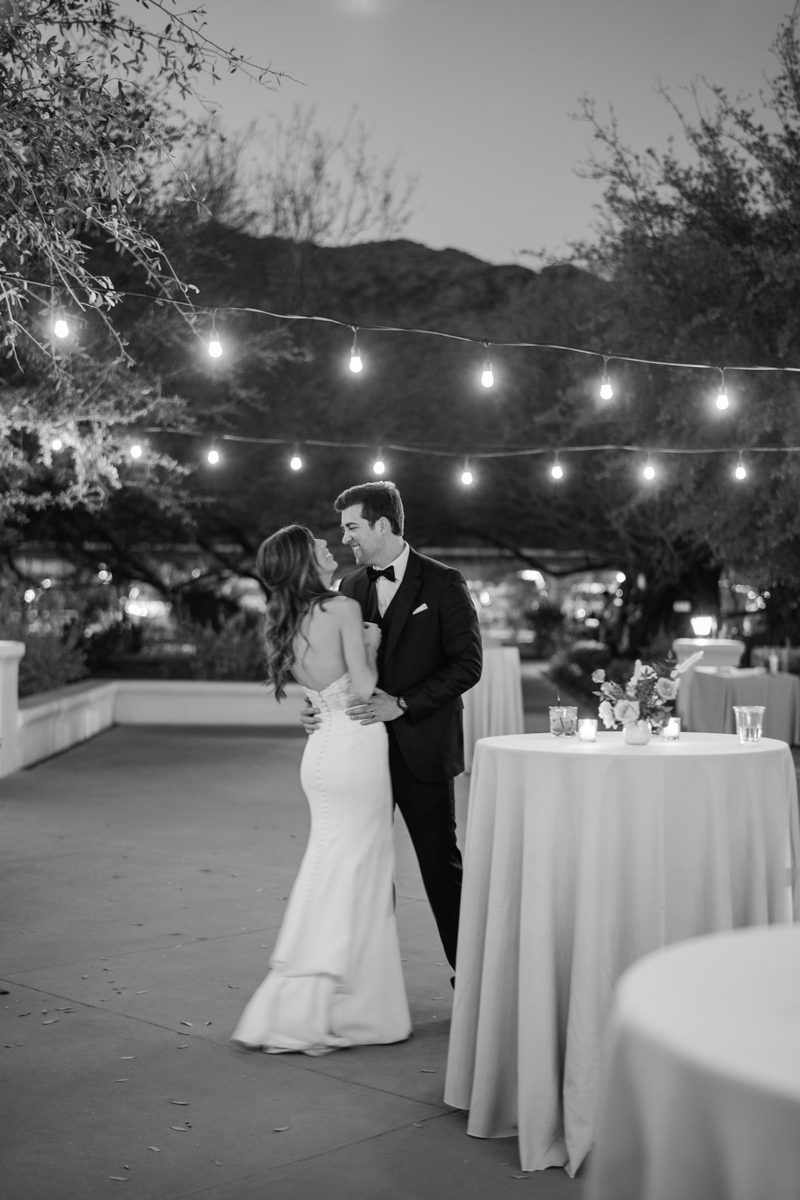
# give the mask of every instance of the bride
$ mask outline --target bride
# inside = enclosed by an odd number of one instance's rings
[[[368,700],[377,682],[376,659],[381,633],[377,625],[363,622],[358,603],[329,589],[336,563],[323,541],[301,526],[289,525],[265,540],[257,553],[257,571],[268,591],[266,634],[268,680],[281,700],[290,671],[322,714],[320,725],[308,738],[301,766],[301,780],[312,814],[309,840],[270,962],[270,971],[247,1005],[232,1038],[236,1043],[276,1053],[290,1051],[320,1054],[336,1048],[404,1040],[411,1032],[394,913],[393,886],[392,800],[385,725],[362,725],[346,716],[347,705]]]

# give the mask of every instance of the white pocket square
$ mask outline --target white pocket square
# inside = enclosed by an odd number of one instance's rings
[[[428,609],[427,603],[424,603],[414,610],[411,615],[416,615]]]

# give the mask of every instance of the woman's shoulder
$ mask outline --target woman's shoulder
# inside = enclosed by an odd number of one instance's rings
[[[360,606],[357,601],[337,593],[322,599],[316,604],[315,609],[332,617],[337,620],[346,620],[349,616],[358,615],[360,620]]]

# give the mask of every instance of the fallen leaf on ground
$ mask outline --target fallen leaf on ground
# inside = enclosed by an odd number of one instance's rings
[[[421,1128],[424,1126],[422,1125],[424,1124],[415,1122],[414,1124],[413,1122],[414,1127]]]
[[[135,994],[137,995],[146,994],[146,990],[142,990],[144,991],[137,991]]]
[[[129,1081],[129,1077],[123,1077],[115,1080],[117,1082],[124,1082]]]
[[[431,999],[435,1001],[438,1000],[443,1000],[446,998],[443,996],[435,996],[431,998]]]
[[[171,1129],[176,1131],[183,1132],[189,1132],[188,1128],[181,1126],[170,1126]]]
[[[31,1015],[30,1011],[18,1014],[20,1018],[21,1017],[25,1017],[29,1015]]]
[[[239,985],[230,985],[230,983],[227,987],[233,990],[239,990]]]
[[[207,1021],[203,1024],[205,1024],[205,1026],[209,1026],[213,1024],[213,1022],[211,1021]]]
[[[122,1181],[128,1181],[126,1177],[114,1176],[107,1177],[111,1180]]]
[[[148,1146],[148,1149],[155,1152],[160,1152],[160,1148],[159,1148],[155,1146]]]
[[[183,1106],[188,1106],[188,1102],[183,1101],[179,1100],[170,1099],[169,1102],[174,1105]]]
[[[523,1179],[523,1180],[528,1178],[528,1176],[523,1174],[515,1174],[510,1176],[511,1178],[518,1179]]]
[[[290,1126],[285,1126],[281,1127],[275,1127],[273,1131],[276,1132],[282,1132],[286,1131],[290,1129]]]
[[[132,1055],[130,1056],[120,1056],[122,1061],[123,1060],[132,1060],[136,1058],[137,1057]]]
[[[222,1163],[218,1160],[212,1160],[213,1165],[215,1165],[219,1167],[221,1167]]]
[[[176,1047],[179,1049],[187,1048],[189,1044],[187,1043],[183,1043],[185,1044],[180,1044]]]
[[[421,1068],[421,1073],[437,1073],[436,1069],[427,1069],[423,1068],[422,1070]]]
[[[189,1027],[193,1027],[192,1023],[187,1021],[180,1021],[181,1025]]]
[[[47,1025],[58,1022],[58,1018],[51,1018],[42,1022],[43,1025]]]

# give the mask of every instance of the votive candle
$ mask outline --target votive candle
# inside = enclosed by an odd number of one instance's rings
[[[580,719],[578,723],[578,729],[579,739],[583,742],[595,742],[596,740],[598,723],[596,719]]]
[[[680,718],[675,717],[671,717],[664,728],[663,733],[664,739],[670,741],[677,741],[680,735],[681,725]]]

